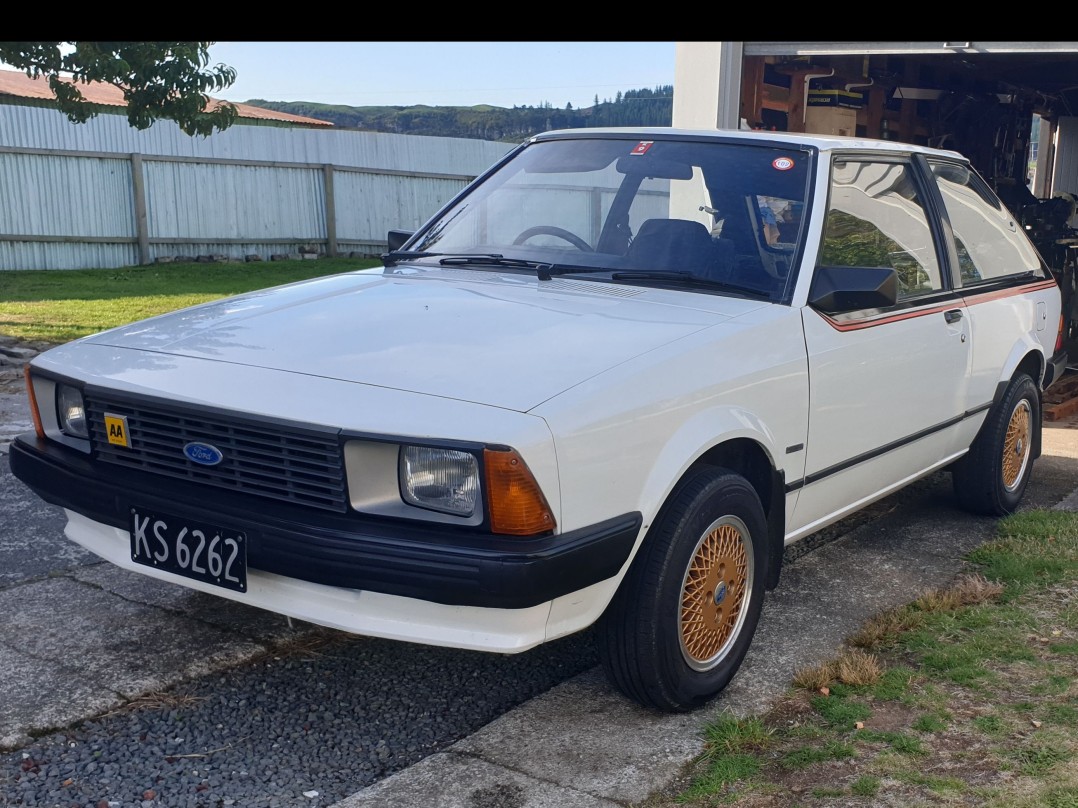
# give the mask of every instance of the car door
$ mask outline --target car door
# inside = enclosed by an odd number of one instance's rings
[[[827,315],[807,305],[802,311],[810,378],[810,410],[804,479],[789,482],[789,489],[800,489],[788,539],[803,535],[947,462],[959,453],[958,425],[964,418],[970,367],[970,328],[964,305],[952,287],[946,254],[940,249],[939,224],[932,220],[924,174],[912,160],[902,157],[837,155],[832,160],[829,198],[817,266],[894,270],[898,284],[896,304]]]

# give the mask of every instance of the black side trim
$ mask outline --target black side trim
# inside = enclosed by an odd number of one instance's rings
[[[792,492],[863,462],[870,460],[952,426],[966,419],[991,408],[992,403],[990,402],[968,410],[961,415],[919,431],[910,435],[848,459],[832,466],[806,476],[800,480],[792,482],[785,487],[786,493]]]
[[[127,530],[129,509],[133,505],[245,531],[248,537],[248,567],[311,582],[410,597],[444,604],[525,609],[615,576],[629,557],[643,522],[640,512],[627,513],[574,531],[531,538],[513,538],[449,526],[341,515],[294,507],[289,508],[177,481],[165,481],[124,469],[105,468],[76,453],[27,432],[10,445],[11,472],[46,501],[84,515],[90,519]]]
[[[789,454],[798,452],[802,451],[804,447],[804,443],[800,443],[789,446],[785,449],[786,453]]]

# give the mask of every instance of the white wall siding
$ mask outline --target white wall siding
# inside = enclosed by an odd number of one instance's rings
[[[0,270],[77,269],[126,267],[138,264],[138,249],[135,243],[119,244],[75,242],[12,242],[0,240]],[[0,271],[0,288],[3,288],[3,275]]]
[[[404,183],[401,177],[355,172],[342,171],[334,174],[334,189],[338,239],[343,241],[354,240],[362,241],[383,240],[389,229],[414,230],[464,187],[465,181],[434,178],[416,178]]]
[[[507,154],[515,145],[487,141],[241,124],[207,138],[190,138],[167,120],[141,131],[132,129],[123,115],[102,114],[84,124],[72,124],[59,111],[0,102],[0,269],[51,269],[128,266],[174,256],[223,255],[235,257],[292,253],[307,244],[327,252],[335,242],[339,255],[354,251],[377,255],[384,247],[388,229],[415,229],[467,184]]]
[[[130,161],[124,160],[0,153],[0,235],[50,236],[135,237]]]
[[[249,239],[254,242],[269,238],[322,239],[326,231],[323,176],[321,170],[220,164],[157,162],[147,160],[145,164],[148,229],[150,238]]]

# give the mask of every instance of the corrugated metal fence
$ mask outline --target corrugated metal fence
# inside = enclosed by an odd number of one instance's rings
[[[471,180],[511,149],[510,144],[459,139],[239,125],[205,139],[190,138],[168,121],[138,132],[121,116],[104,114],[84,124],[72,124],[54,109],[0,104],[0,269],[61,269],[142,265],[166,257],[215,254],[238,258],[255,253],[263,258],[308,247],[332,254],[354,252],[375,255],[384,250],[389,228],[416,228]]]

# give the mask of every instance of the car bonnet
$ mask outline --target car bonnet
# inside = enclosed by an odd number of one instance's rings
[[[239,296],[164,315],[87,338],[87,342],[331,378],[526,411],[554,395],[609,368],[655,348],[766,304],[755,301],[559,278],[541,282],[533,276],[463,270],[402,272],[377,271],[340,275]]]

